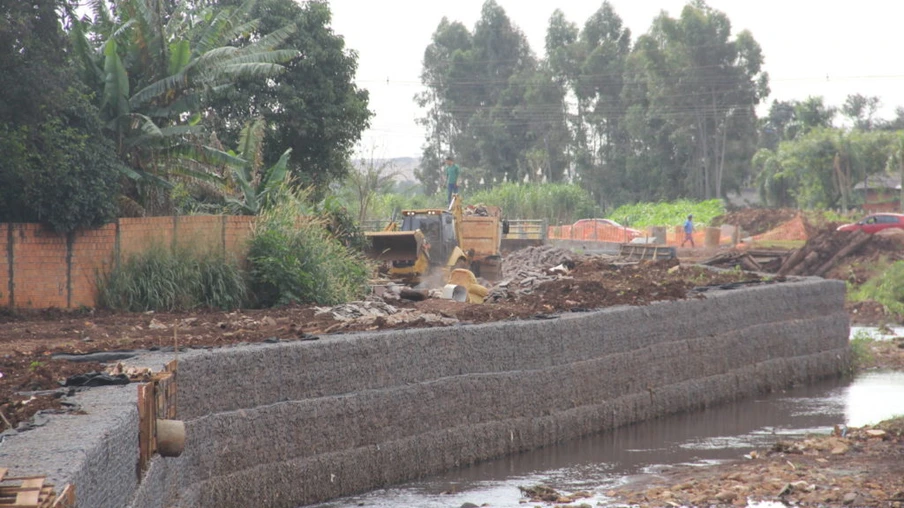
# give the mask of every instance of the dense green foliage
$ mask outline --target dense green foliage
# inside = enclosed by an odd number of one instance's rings
[[[104,138],[96,109],[91,106],[65,59],[66,38],[59,25],[55,10],[57,1],[39,0],[34,2],[3,2],[0,6],[0,84],[0,174],[0,222],[44,222],[61,232],[104,224],[116,217],[115,197],[118,191],[117,178],[120,167],[111,143]]]
[[[92,2],[92,20],[72,20],[71,36],[81,67],[82,80],[95,92],[97,104],[120,157],[129,167],[130,185],[124,188],[125,193],[151,214],[172,213],[169,187],[179,179],[191,182],[217,182],[220,178],[219,165],[232,159],[215,142],[210,143],[207,123],[212,114],[209,103],[227,92],[240,79],[268,80],[284,70],[283,63],[299,57],[298,51],[279,48],[296,28],[290,24],[268,34],[257,33],[253,39],[246,38],[259,24],[248,15],[254,0],[235,8],[191,2],[171,3],[158,0],[124,0],[109,11],[106,2]]]
[[[418,95],[417,102],[429,112],[422,122],[428,132],[418,176],[428,194],[435,192],[441,185],[441,162],[449,152],[454,152],[460,164],[469,169],[462,174],[460,183],[473,190],[508,181],[560,181],[567,162],[565,151],[568,136],[562,104],[566,90],[553,79],[552,73],[537,62],[523,33],[513,25],[501,7],[493,0],[487,0],[482,9],[481,16],[472,32],[461,24],[444,18],[440,23],[424,55],[421,80],[428,90]]]
[[[119,189],[117,177],[121,167],[111,144],[102,135],[96,112],[77,91],[71,89],[65,94],[71,101],[53,117],[48,116],[37,122],[27,122],[17,125],[0,123],[0,202],[0,222],[45,222],[60,232],[68,232],[76,229],[99,226],[115,219],[117,211],[115,201]]]
[[[345,245],[329,232],[322,220],[303,216],[305,197],[287,190],[276,205],[260,214],[250,242],[249,258],[252,290],[258,305],[265,306],[285,305],[295,303],[310,303],[329,305],[345,302],[363,296],[370,273],[370,267],[360,254]]]
[[[188,310],[203,308],[228,310],[241,307],[246,302],[247,294],[246,276],[235,262],[224,258],[221,254],[199,253],[186,249],[173,250],[169,247],[159,246],[128,259],[109,273],[98,275],[99,306],[111,309],[135,312]]]
[[[709,224],[714,218],[725,213],[724,203],[719,199],[713,199],[699,202],[683,199],[670,202],[646,203],[640,203],[629,205],[624,205],[611,212],[607,217],[624,225],[640,229],[652,226],[666,226],[683,224],[688,215],[693,215],[695,223],[699,225]]]
[[[852,301],[874,300],[885,306],[889,312],[899,315],[904,315],[904,261],[898,261],[887,265],[881,274],[870,279],[858,287],[849,287],[848,298]]]
[[[286,62],[284,71],[266,81],[244,78],[238,79],[236,86],[211,103],[211,121],[227,145],[235,139],[241,126],[258,117],[264,119],[268,128],[262,155],[264,167],[271,166],[290,148],[293,153],[288,165],[289,173],[298,184],[314,187],[318,198],[327,184],[343,179],[348,170],[348,160],[355,144],[369,124],[372,114],[368,109],[368,92],[356,86],[354,81],[357,68],[357,54],[347,49],[343,37],[332,30],[329,4],[322,0],[299,2],[292,0],[257,0],[249,17],[260,20],[248,39],[278,31],[288,25],[297,27],[283,42],[281,47],[295,51],[302,57]],[[221,5],[238,4],[236,0],[220,0]]]
[[[727,16],[698,0],[688,3],[676,19],[661,13],[648,31],[632,45],[631,35],[608,1],[579,28],[557,10],[550,20],[546,41],[546,59],[538,62],[523,35],[494,0],[487,0],[473,31],[443,18],[425,51],[421,81],[429,89],[417,99],[429,112],[422,122],[428,129],[419,176],[428,194],[439,186],[439,160],[444,151],[457,153],[469,189],[501,182],[557,182],[569,178],[579,181],[603,207],[639,200],[672,199],[683,196],[706,199],[723,196],[728,189],[737,189],[750,173],[750,159],[756,147],[756,105],[768,95],[768,78],[761,70],[763,58],[759,46],[749,32],[733,33]]]
[[[806,126],[786,131],[788,139],[781,140],[776,149],[762,148],[754,155],[753,164],[758,173],[756,181],[761,198],[766,204],[773,206],[795,206],[803,208],[841,208],[844,212],[852,206],[862,204],[862,195],[854,192],[854,186],[872,174],[883,173],[887,165],[897,166],[894,158],[900,134],[884,131],[842,130],[819,125],[813,127]]]
[[[596,215],[597,208],[586,190],[575,184],[527,184],[505,183],[488,190],[479,192],[471,196],[465,195],[465,204],[487,204],[501,207],[506,218],[515,219],[548,219],[550,224],[571,223],[579,219],[592,217]]]
[[[315,184],[321,187],[344,176],[351,148],[368,122],[367,94],[353,84],[358,55],[346,49],[342,37],[331,32],[329,4],[315,1],[299,4],[291,0],[260,0],[203,2],[160,0],[89,1],[89,16],[71,0],[0,3],[0,129],[6,160],[0,163],[0,220],[45,221],[62,231],[97,225],[120,214],[131,215],[235,211],[253,214],[269,204],[267,194],[288,172],[299,185]],[[253,127],[258,134],[254,150],[226,150],[247,141],[243,135]]]

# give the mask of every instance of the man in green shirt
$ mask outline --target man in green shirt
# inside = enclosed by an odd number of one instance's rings
[[[460,171],[459,165],[455,164],[452,154],[446,157],[444,171],[447,190],[447,203],[451,203],[451,195],[458,192],[457,182]]]

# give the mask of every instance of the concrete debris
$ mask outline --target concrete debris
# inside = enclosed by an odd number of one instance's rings
[[[338,321],[349,321],[364,317],[386,317],[397,313],[400,310],[389,304],[382,301],[378,301],[368,300],[369,301],[353,302],[332,307],[315,307],[315,315],[330,314]]]
[[[159,321],[155,318],[153,318],[148,326],[149,329],[154,330],[158,330],[167,329],[167,325],[164,324]]]
[[[558,265],[574,266],[574,261],[582,257],[569,250],[550,246],[531,246],[514,252],[505,256],[503,267],[503,279],[515,278],[518,272],[541,272]]]

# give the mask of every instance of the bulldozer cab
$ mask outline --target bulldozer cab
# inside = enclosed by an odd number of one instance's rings
[[[401,230],[406,231],[420,230],[424,237],[431,265],[444,265],[458,244],[455,232],[453,215],[447,211],[433,210],[405,211]]]

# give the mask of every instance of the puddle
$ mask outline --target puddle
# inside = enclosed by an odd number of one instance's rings
[[[767,447],[779,439],[815,433],[829,433],[836,424],[859,426],[875,423],[904,413],[904,372],[871,372],[860,375],[852,382],[832,381],[696,412],[670,416],[522,454],[480,464],[421,480],[317,505],[321,508],[367,507],[384,508],[394,507],[457,508],[466,503],[503,508],[520,508],[524,506],[518,486],[530,487],[541,483],[564,493],[589,491],[594,497],[576,501],[602,507],[609,503],[603,492],[631,481],[643,481],[644,475],[654,474],[676,464],[702,465],[737,459],[749,450]]]

